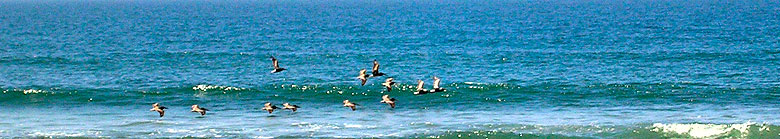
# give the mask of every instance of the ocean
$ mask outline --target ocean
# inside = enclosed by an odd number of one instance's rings
[[[0,138],[363,138],[780,138],[780,1],[670,0],[627,1],[615,0],[505,0],[489,1],[467,0],[284,0],[280,1],[260,0],[175,0],[169,1],[137,0],[7,0],[0,3]],[[433,76],[440,77],[444,92],[414,96],[418,79],[425,81],[425,88],[430,90]],[[378,61],[385,76],[369,78],[364,87],[356,77],[361,69],[371,70],[373,59]],[[265,102],[294,104],[302,107],[296,112],[278,110],[271,114],[261,110]],[[150,110],[155,102],[168,108],[163,118]],[[397,99],[395,109],[379,102],[385,94]],[[204,116],[189,111],[194,103],[211,110]],[[276,57],[285,71],[272,73],[271,55]],[[388,92],[381,84],[389,76],[398,83]],[[345,99],[360,104],[355,112],[341,105]]]

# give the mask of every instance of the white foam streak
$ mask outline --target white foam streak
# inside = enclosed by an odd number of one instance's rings
[[[674,133],[684,135],[688,135],[694,138],[715,138],[727,136],[731,132],[739,132],[743,136],[749,135],[750,130],[748,129],[752,126],[761,126],[761,129],[765,129],[766,125],[757,125],[754,123],[749,122],[741,124],[665,124],[657,123],[653,124],[651,131],[657,132],[661,132]]]

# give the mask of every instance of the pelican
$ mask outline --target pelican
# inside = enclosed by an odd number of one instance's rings
[[[389,95],[383,95],[382,97],[382,101],[379,102],[381,103],[385,103],[391,106],[391,108],[394,108],[395,107],[395,103],[396,99],[394,98],[390,98]]]
[[[150,111],[154,111],[158,112],[160,117],[163,117],[165,112],[164,109],[167,109],[167,107],[161,106],[160,107],[159,103],[154,103],[153,106],[152,110],[151,108]]]
[[[359,75],[356,77],[361,80],[361,86],[362,86],[366,83],[368,75],[366,75],[367,70],[365,69],[361,69]]]
[[[420,80],[418,80],[418,83],[416,92],[414,92],[415,95],[419,95],[428,93],[429,91],[423,88],[424,84],[424,81]]]
[[[293,111],[293,112],[297,111],[298,107],[299,109],[300,107],[296,105],[291,105],[288,103],[284,103],[283,105],[283,109],[288,109]]]
[[[208,109],[200,107],[196,104],[197,105],[193,105],[191,106],[192,108],[191,112],[197,112],[201,114],[202,116],[206,114],[206,111],[210,111]]]
[[[344,105],[342,106],[347,107],[351,108],[354,112],[356,110],[356,106],[358,106],[358,104],[350,102],[349,100],[345,100],[343,101]]]
[[[441,89],[439,85],[441,81],[440,78],[439,78],[435,76],[433,76],[434,81],[433,84],[433,90],[432,88],[431,92],[442,92],[446,90],[447,89],[442,88]]]
[[[393,80],[395,79],[393,78],[387,78],[384,83],[381,84],[386,87],[387,91],[391,91],[392,89],[392,85],[396,84],[395,83]]]
[[[273,63],[274,69],[275,70],[271,71],[271,73],[275,73],[280,72],[287,69],[283,68],[280,68],[278,62],[278,61],[275,57],[271,56],[271,59]]]
[[[262,109],[263,110],[265,110],[269,112],[270,115],[275,109],[278,109],[278,107],[269,102],[267,102]]]
[[[382,76],[385,74],[380,72],[379,71],[379,64],[377,60],[374,60],[373,62],[372,75],[370,76],[374,77],[378,76]]]

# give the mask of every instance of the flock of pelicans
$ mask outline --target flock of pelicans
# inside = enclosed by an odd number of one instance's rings
[[[442,92],[446,89],[439,87],[440,78],[433,76],[433,88],[429,90],[423,88],[425,83],[421,80],[418,80],[417,90],[413,93],[416,95],[431,93]],[[369,78],[382,76],[386,74],[379,72],[379,64],[377,60],[373,60],[373,66],[371,75],[368,75],[366,69],[361,69],[357,77],[361,82],[361,86],[365,85],[366,82]],[[396,99],[392,98],[388,95],[383,95],[380,103],[388,104],[392,108],[394,108]],[[163,117],[165,112],[166,107],[162,106],[158,103],[153,103],[153,108],[149,111],[154,111],[158,112],[160,117]],[[191,106],[192,110],[190,111],[192,112],[200,113],[203,117],[209,110],[200,106],[196,104]],[[272,56],[271,59],[273,63],[274,68],[270,73],[277,73],[283,71],[287,69],[280,67],[276,58]],[[384,83],[380,84],[385,87],[386,87],[387,91],[391,91],[392,87],[395,83],[391,77],[386,79]],[[353,111],[355,111],[358,104],[351,102],[348,100],[343,100],[343,106],[349,108]],[[276,109],[280,108],[276,106],[269,102],[267,102],[262,109],[271,113]],[[294,112],[301,107],[287,103],[282,104],[282,109],[290,110]]]

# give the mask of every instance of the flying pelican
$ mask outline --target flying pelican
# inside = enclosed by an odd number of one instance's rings
[[[347,107],[351,108],[354,112],[356,110],[356,106],[358,106],[358,104],[350,102],[349,100],[345,100],[343,101],[344,105],[342,106]]]
[[[424,86],[424,82],[422,80],[418,80],[418,83],[416,92],[414,92],[415,95],[419,95],[428,93],[429,91],[423,88]]]
[[[366,75],[367,70],[365,69],[361,69],[359,75],[356,77],[361,80],[361,86],[362,86],[366,83],[368,75]]]
[[[191,112],[197,112],[201,114],[202,116],[206,114],[206,111],[210,111],[208,109],[200,107],[196,104],[191,106],[192,108]]]
[[[433,90],[432,88],[431,92],[442,92],[446,90],[447,89],[442,88],[441,89],[439,85],[441,81],[440,78],[439,78],[435,76],[433,76],[434,81],[433,84]]]
[[[267,102],[262,109],[263,110],[265,110],[269,112],[269,114],[273,112],[276,109],[278,109],[278,107],[269,102]]]
[[[378,76],[382,76],[385,74],[380,72],[379,71],[379,64],[377,60],[374,60],[373,62],[372,75],[370,76],[374,77]]]
[[[158,112],[160,117],[163,117],[165,112],[164,109],[167,109],[167,107],[161,106],[160,107],[159,103],[154,103],[153,106],[152,110],[151,108],[150,111],[154,111]]]
[[[287,69],[283,68],[280,68],[278,62],[278,61],[275,57],[271,56],[271,59],[273,63],[274,69],[275,70],[271,71],[271,73],[275,73],[280,72]]]
[[[395,83],[393,80],[395,79],[393,78],[387,78],[384,83],[381,84],[386,87],[387,91],[391,91],[392,89],[392,85],[396,84]]]
[[[294,112],[299,108],[300,108],[299,106],[295,105],[291,105],[288,103],[284,103],[283,105],[283,109],[288,109],[293,111]]]
[[[394,108],[395,107],[395,103],[396,99],[394,98],[390,98],[389,95],[383,95],[382,97],[382,101],[379,102],[381,103],[385,103],[391,106],[391,108]]]

